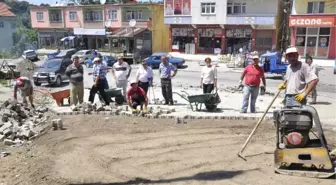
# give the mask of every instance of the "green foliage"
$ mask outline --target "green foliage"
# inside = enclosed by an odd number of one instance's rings
[[[12,57],[10,56],[12,56],[10,52],[4,50],[0,50],[0,59],[8,59]]]

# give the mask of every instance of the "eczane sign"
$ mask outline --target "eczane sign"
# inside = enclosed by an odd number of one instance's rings
[[[330,27],[334,25],[335,25],[335,17],[320,17],[314,16],[316,17],[304,16],[291,16],[289,21],[289,25],[292,27]]]

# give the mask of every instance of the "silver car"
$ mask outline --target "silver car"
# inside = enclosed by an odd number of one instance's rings
[[[79,50],[79,51],[75,53],[72,57],[78,56],[79,58],[80,63],[84,63],[84,61],[88,59],[91,55],[92,51],[91,53],[91,50]]]
[[[33,50],[27,50],[23,52],[22,57],[24,59],[30,60],[33,61],[37,61],[38,59],[37,53]]]

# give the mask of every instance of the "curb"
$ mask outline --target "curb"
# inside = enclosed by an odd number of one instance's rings
[[[171,115],[165,114],[156,116],[149,114],[145,115],[141,117],[145,117],[149,119],[175,119],[182,118],[186,120],[197,120],[201,119],[208,120],[259,120],[259,117],[247,116],[204,116],[184,115],[185,116]],[[91,113],[85,112],[76,111],[72,112],[57,112],[53,110],[52,110],[56,115],[61,116],[65,116],[86,115],[104,115],[117,116],[121,116],[140,117],[137,115],[135,115],[129,112],[123,111],[120,112],[116,111],[110,111],[90,112]],[[264,119],[267,120],[272,120],[274,116],[266,115]]]

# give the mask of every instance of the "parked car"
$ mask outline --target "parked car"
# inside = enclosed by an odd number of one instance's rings
[[[167,61],[172,64],[176,66],[177,67],[182,67],[184,65],[185,61],[183,58],[174,57],[171,55],[170,54],[161,52],[162,53],[154,53],[149,57],[144,59],[147,63],[147,65],[154,69],[154,68],[158,68],[161,62],[161,58],[162,56],[166,56],[167,57]]]
[[[68,58],[63,58],[65,59],[59,58],[56,58],[45,61],[44,63],[41,67],[36,70],[33,76],[34,84],[39,87],[42,83],[46,83],[55,85],[59,87],[62,84],[63,80],[67,79],[67,76],[65,75],[65,71],[68,66],[72,64],[72,60]]]
[[[109,56],[103,55],[102,57],[102,61],[107,63],[108,66],[113,66],[113,64],[117,61],[116,58],[115,58],[111,56]],[[91,68],[89,67],[93,67],[93,59],[96,57],[92,57],[88,59],[85,61],[85,63],[86,67]]]
[[[85,62],[85,60],[86,60],[90,57],[92,52],[90,51],[92,50],[79,50],[79,51],[75,53],[72,57],[78,56],[79,58],[79,60],[81,64]]]
[[[33,50],[27,50],[23,52],[22,57],[22,58],[27,59],[33,61],[37,61],[38,59],[37,53]]]
[[[72,56],[76,53],[76,49],[69,49],[65,50],[61,50],[54,58],[63,59],[71,59]]]

